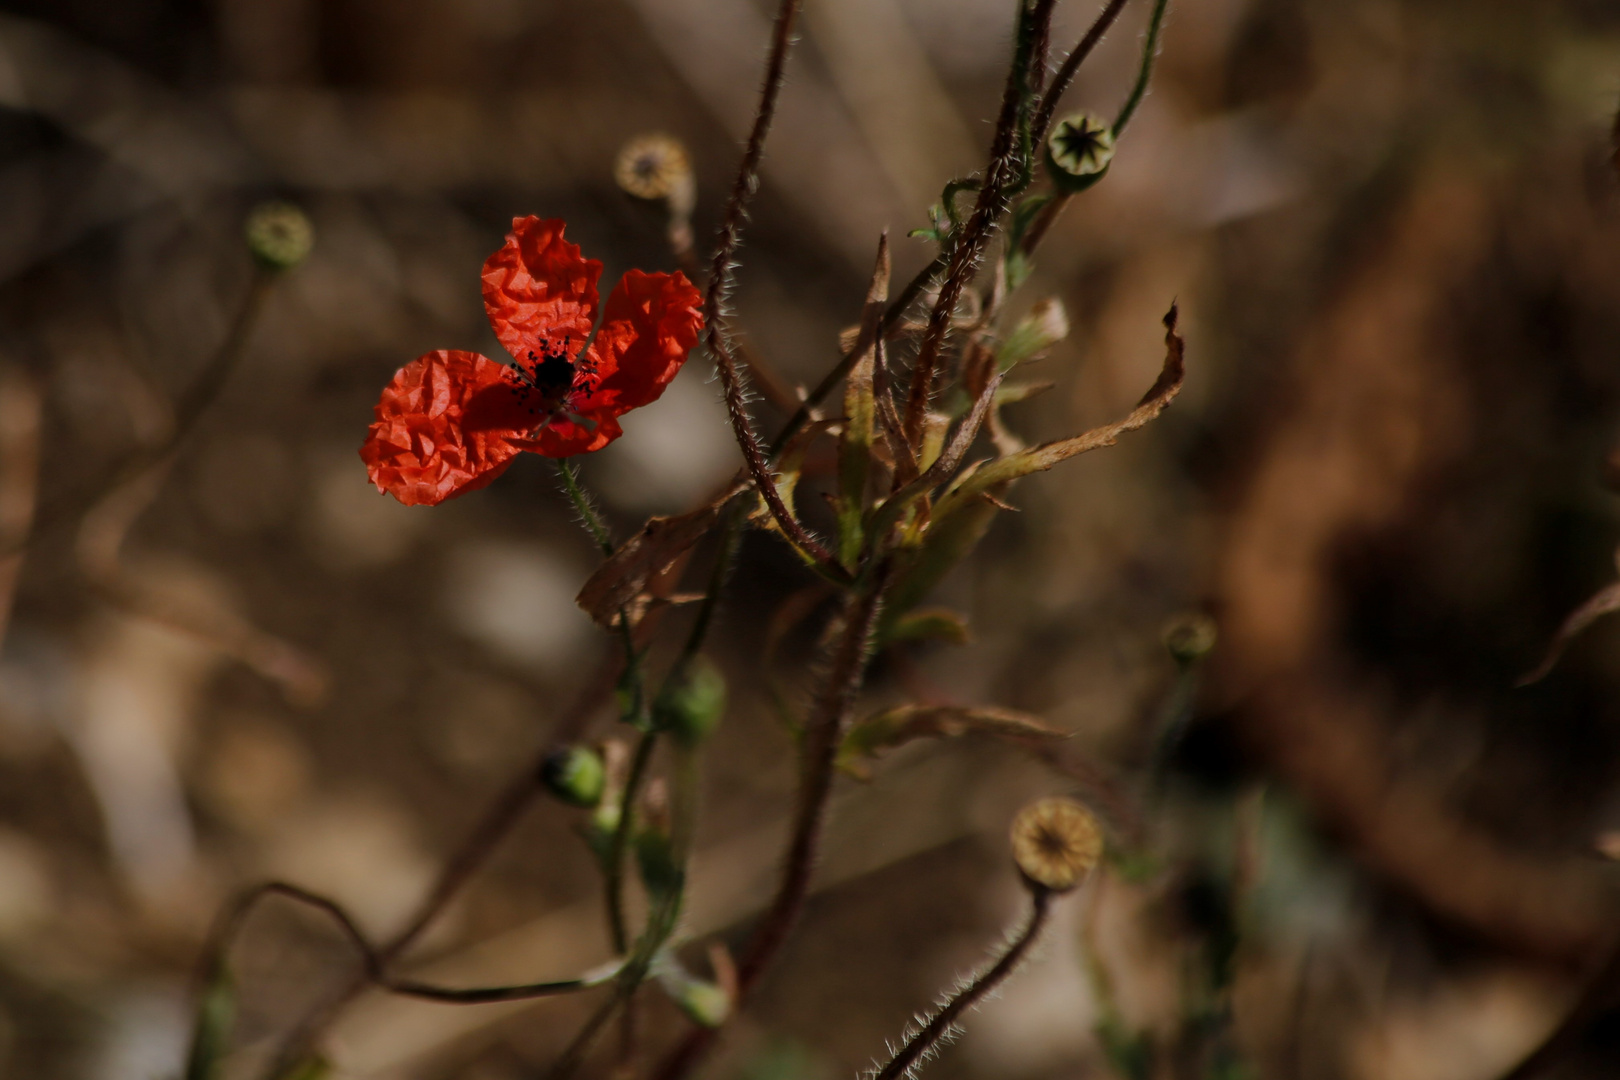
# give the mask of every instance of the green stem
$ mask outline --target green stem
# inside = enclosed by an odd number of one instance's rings
[[[1161,31],[1169,0],[1156,0],[1150,19],[1137,79],[1113,126],[1113,133],[1116,139],[1121,135],[1146,93],[1156,56]]]
[[[605,556],[612,556],[614,548],[609,530],[579,482],[574,466],[564,459],[555,459],[556,468],[564,490],[572,502],[582,524]]]
[[[575,468],[564,459],[556,459],[555,463],[562,487],[572,503],[580,522],[605,556],[611,557],[615,553],[610,530],[580,483]],[[644,683],[628,611],[621,606],[617,625],[625,655],[625,676],[631,687],[631,701],[625,706],[623,719],[633,724],[644,719],[645,705]]]
[[[643,734],[637,746],[621,797],[618,819],[611,839],[605,872],[606,898],[610,935],[615,954],[623,956],[628,950],[628,935],[624,914],[624,865],[634,814],[635,802],[642,787],[657,739],[657,733],[649,731]]]
[[[694,749],[676,745],[673,780],[671,838],[671,853],[678,870],[674,887],[655,896],[646,925],[632,955],[627,958],[617,977],[614,994],[591,1016],[547,1075],[548,1080],[567,1080],[579,1067],[602,1029],[622,1007],[626,1007],[649,973],[655,959],[674,933],[684,904],[684,889],[695,829],[700,777],[698,752]],[[643,741],[644,748],[653,737],[650,733]]]

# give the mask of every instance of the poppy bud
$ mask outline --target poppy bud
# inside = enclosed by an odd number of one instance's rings
[[[1103,847],[1102,835],[1095,818],[1081,803],[1067,797],[1050,797],[1032,803],[1019,812],[1012,825],[1010,838],[1014,862],[1031,887],[1065,893],[1081,884],[1100,859]]]
[[[653,721],[657,728],[668,732],[684,746],[691,748],[699,745],[715,730],[723,715],[726,702],[726,684],[723,676],[713,664],[700,656],[689,662],[660,694],[653,706]]]
[[[997,351],[998,364],[1004,370],[1023,362],[1038,358],[1055,344],[1067,337],[1071,329],[1063,303],[1055,298],[1044,298],[1033,305],[1028,315],[1015,326],[1002,342]]]
[[[600,803],[606,783],[606,772],[601,756],[588,748],[578,745],[561,748],[548,755],[541,768],[541,781],[550,792],[564,802],[587,809],[594,808]]]
[[[660,984],[673,1002],[695,1023],[703,1027],[718,1028],[729,1018],[733,1003],[732,998],[725,988],[715,983],[696,978],[673,962],[661,968],[657,976]]]
[[[1162,640],[1167,650],[1178,665],[1185,668],[1200,660],[1213,650],[1217,642],[1218,632],[1215,622],[1206,615],[1194,612],[1175,617],[1166,626],[1162,634]]]
[[[1113,131],[1109,124],[1093,114],[1081,112],[1065,118],[1057,123],[1047,141],[1046,150],[1046,164],[1053,183],[1061,190],[1072,193],[1083,191],[1095,184],[1106,172],[1114,155],[1115,143]]]
[[[666,201],[673,213],[684,217],[691,212],[695,198],[695,182],[688,154],[683,144],[671,136],[659,132],[635,136],[621,148],[615,163],[614,176],[621,189],[635,197],[652,201]]]
[[[682,886],[684,878],[683,870],[676,861],[670,836],[667,830],[649,822],[638,830],[634,840],[636,859],[642,882],[650,898],[656,899],[676,894]]]
[[[273,201],[259,204],[249,213],[244,226],[245,237],[250,251],[259,264],[268,270],[285,271],[296,266],[307,257],[314,243],[314,228],[307,215],[299,207],[285,202]]]

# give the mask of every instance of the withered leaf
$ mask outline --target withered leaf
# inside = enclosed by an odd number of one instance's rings
[[[1551,672],[1571,642],[1576,637],[1600,617],[1620,610],[1620,581],[1604,587],[1571,613],[1557,631],[1542,662],[1533,670],[1520,678],[1515,686],[1524,687],[1539,682]]]
[[[1019,742],[1051,742],[1068,738],[1067,733],[1051,728],[1037,717],[1014,710],[991,706],[971,707],[908,704],[889,709],[862,720],[851,728],[840,747],[838,765],[843,771],[865,780],[870,774],[866,759],[919,738],[958,737],[968,734],[984,734]]]
[[[612,626],[622,608],[628,608],[645,589],[650,579],[665,570],[712,528],[725,504],[749,486],[745,480],[737,480],[708,504],[682,515],[651,518],[636,535],[619,547],[588,579],[576,598],[576,603],[597,623],[605,627]]]
[[[1069,438],[1056,440],[1011,454],[984,465],[950,491],[936,510],[936,519],[969,500],[977,501],[979,495],[1013,479],[1050,468],[1062,461],[1088,451],[1113,445],[1121,435],[1140,428],[1157,418],[1178,394],[1184,381],[1184,342],[1177,331],[1178,309],[1173,305],[1163,320],[1166,331],[1166,358],[1159,376],[1132,412],[1122,419]]]

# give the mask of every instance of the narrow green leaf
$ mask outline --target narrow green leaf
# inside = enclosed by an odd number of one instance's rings
[[[966,617],[948,609],[935,607],[913,611],[898,617],[886,629],[886,636],[881,636],[876,640],[879,647],[906,641],[936,640],[958,645],[966,645],[970,637]]]
[[[839,750],[838,763],[841,769],[864,780],[870,774],[864,760],[919,738],[953,738],[968,734],[980,734],[1026,742],[1048,742],[1068,738],[1067,734],[1052,728],[1033,715],[997,707],[930,706],[907,704],[878,713],[855,724],[846,736]]]
[[[214,1080],[222,1074],[222,1061],[227,1051],[236,1013],[236,991],[228,968],[222,959],[215,963],[197,1008],[194,1031],[185,1069],[185,1080]]]
[[[858,358],[847,376],[844,403],[845,420],[839,447],[839,466],[838,535],[840,560],[846,568],[854,570],[863,542],[862,529],[871,461],[875,411],[874,372],[877,340],[888,298],[891,265],[886,232],[880,240],[876,263],[867,293],[859,335],[855,347]]]

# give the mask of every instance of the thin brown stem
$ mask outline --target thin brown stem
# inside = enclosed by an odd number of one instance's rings
[[[321,912],[331,919],[362,960],[365,981],[392,993],[452,1004],[477,1004],[527,999],[573,992],[606,982],[610,975],[498,987],[452,988],[389,975],[387,957],[370,943],[345,909],[328,897],[285,882],[273,881],[258,885],[240,896],[222,919],[212,938],[204,971],[216,971],[247,918],[261,902],[271,897],[281,897]]]
[[[933,397],[943,349],[961,294],[978,270],[986,248],[1007,203],[1008,192],[1020,176],[1020,121],[1029,87],[1029,68],[1036,45],[1048,32],[1053,5],[1038,2],[1031,10],[1021,11],[1019,32],[990,151],[990,160],[972,214],[955,239],[937,301],[931,311],[914,366],[904,419],[906,440],[914,446],[921,446],[926,416]],[[897,474],[896,484],[910,481],[913,477]]]
[[[789,439],[809,421],[813,409],[823,401],[854,366],[860,355],[858,348],[852,348],[841,356],[839,361],[810,393],[770,444],[773,457],[784,448]],[[947,261],[943,254],[934,259],[908,283],[897,298],[885,309],[879,324],[877,339],[882,340],[891,334],[891,329],[905,311],[921,294],[931,280],[945,268]]]
[[[773,900],[758,924],[738,966],[738,1003],[747,998],[801,917],[818,857],[833,781],[836,755],[847,729],[855,698],[863,682],[873,631],[889,578],[887,563],[878,565],[869,580],[849,596],[843,616],[844,627],[804,731],[798,794],[783,873]],[[696,1065],[718,1037],[719,1028],[701,1028],[693,1030],[657,1071],[661,1080],[676,1080]]]
[[[705,292],[704,315],[704,343],[716,363],[733,432],[742,451],[750,475],[765,504],[789,540],[828,574],[838,578],[844,574],[825,547],[807,532],[783,500],[773,478],[765,451],[749,418],[733,346],[724,323],[724,305],[733,283],[734,258],[747,214],[747,206],[758,185],[758,169],[779,96],[795,22],[803,0],[782,0],[777,13],[761,97],[750,136],[725,210]]]
[[[1044,138],[1058,104],[1083,63],[1118,17],[1129,0],[1110,0],[1059,68],[1036,109],[1031,125],[1032,138],[1035,145],[1039,146]]]
[[[871,1074],[871,1080],[894,1080],[913,1076],[925,1055],[950,1033],[960,1017],[999,985],[1021,962],[1037,938],[1049,913],[1051,893],[1044,889],[1032,889],[1032,910],[1024,927],[995,963],[951,997],[905,1044],[888,1062]]]

